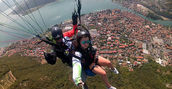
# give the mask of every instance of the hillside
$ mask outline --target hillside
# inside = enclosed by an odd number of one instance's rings
[[[134,10],[146,16],[156,20],[158,19],[165,20],[172,20],[172,1],[170,0],[113,0],[111,1],[116,1],[122,4],[126,7]]]
[[[0,75],[0,81],[1,79],[0,85],[3,85],[2,82],[4,78],[1,77],[8,72],[10,69],[16,80],[8,89],[78,89],[73,83],[71,79],[71,75],[72,73],[71,68],[70,68],[65,65],[59,60],[58,60],[56,64],[52,66],[53,65],[46,64],[42,65],[34,60],[38,60],[37,59],[30,57],[23,57],[16,55],[14,55],[10,57],[4,57],[0,59],[0,68],[1,66]],[[116,75],[108,71],[108,79],[109,77],[111,83],[119,89],[168,89],[170,88],[166,88],[166,84],[172,84],[172,67],[163,67],[156,63],[152,61],[150,61],[150,63],[144,65],[144,66],[134,69],[137,71],[129,72],[127,68],[123,67],[118,67],[120,74]],[[89,87],[89,89],[105,89],[105,87],[101,81],[100,76],[95,76],[97,77],[90,77],[87,79],[87,83]]]

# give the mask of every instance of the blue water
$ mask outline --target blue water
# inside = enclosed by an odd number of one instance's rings
[[[60,0],[52,3],[50,3],[39,9],[40,12],[42,16],[43,17],[46,24],[46,26],[44,26],[44,25],[40,17],[41,17],[38,12],[38,11],[33,12],[33,14],[36,19],[40,25],[42,29],[46,29],[52,26],[52,25],[60,23],[66,20],[67,20],[71,19],[72,13],[74,9],[75,4],[74,1],[76,0]],[[125,8],[120,5],[121,4],[116,3],[112,3],[112,0],[82,0],[82,8],[81,12],[82,14],[86,14],[92,12],[94,12],[106,9],[117,9],[126,10],[134,13],[133,11]],[[2,41],[13,40],[20,40],[22,39],[15,36],[11,36],[8,34],[7,34],[0,32],[0,47],[4,47],[9,45],[9,43],[7,42],[3,42],[2,44]],[[146,19],[151,20],[153,22],[165,25],[171,25],[172,27],[172,21],[165,21],[153,20],[146,18],[143,16],[139,14],[136,14],[140,16],[141,16]],[[19,28],[24,29],[18,25],[6,18],[3,18],[4,22],[8,24]],[[19,17],[15,16],[10,16],[14,18],[19,22],[25,26],[27,26]],[[28,16],[26,16],[27,20],[33,24],[36,29],[40,29],[34,22],[30,20]],[[7,30],[8,31],[17,32],[16,31],[8,29],[0,26],[0,30],[3,29]],[[27,38],[32,37],[30,36],[24,35],[21,36]],[[0,18],[1,19],[2,19],[2,15]],[[17,31],[19,33],[21,32]]]

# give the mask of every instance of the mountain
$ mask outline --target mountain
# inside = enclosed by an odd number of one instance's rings
[[[158,15],[171,19],[172,19],[172,1],[170,0],[142,0],[144,1],[140,2],[141,4],[153,11]]]
[[[116,1],[121,3],[122,4],[126,7],[134,10],[141,13],[142,14],[148,17],[151,17],[153,19],[159,19],[168,20],[172,20],[172,0],[113,0],[111,1]]]
[[[4,89],[78,89],[74,84],[72,81],[72,72],[71,68],[62,63],[59,59],[55,65],[43,64],[43,65],[37,62],[35,58],[31,57],[23,57],[16,55],[12,55],[14,56],[0,58],[0,69],[1,67],[0,73],[0,77],[1,83],[0,81],[0,87],[5,84],[9,87]],[[163,67],[156,63],[152,61],[151,62],[139,68],[135,68],[136,71],[130,72],[129,72],[127,68],[123,67],[118,67],[120,74],[118,75],[113,74],[111,71],[107,71],[109,81],[110,81],[112,85],[113,85],[119,89],[169,89],[165,87],[167,86],[165,85],[171,86],[172,82],[171,83],[172,75],[172,67]],[[104,89],[106,88],[102,81],[100,77],[96,75],[95,77],[88,77],[87,82],[89,89]],[[11,82],[2,82],[2,81],[6,80],[7,81],[12,81],[9,77],[2,77],[8,75],[13,75],[14,78],[15,76],[15,83],[13,78],[13,84],[11,86]]]

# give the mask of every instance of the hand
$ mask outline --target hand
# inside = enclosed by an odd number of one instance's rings
[[[86,83],[82,82],[81,83],[80,82],[78,86],[82,88],[83,89],[88,89],[88,87]]]
[[[84,89],[84,82],[81,82],[77,85],[80,87],[83,89]]]
[[[72,19],[73,25],[77,25],[77,20],[78,16],[76,12],[76,11],[72,13]]]

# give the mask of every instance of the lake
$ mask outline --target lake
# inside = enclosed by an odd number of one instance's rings
[[[61,0],[51,3],[48,4],[44,6],[38,10],[32,13],[36,19],[37,23],[38,22],[42,29],[46,29],[52,26],[52,25],[60,23],[65,21],[71,19],[72,15],[72,13],[74,10],[75,3],[74,1],[76,0]],[[81,0],[82,4],[81,14],[85,14],[93,12],[96,12],[101,10],[110,9],[119,9],[127,11],[134,13],[136,13],[129,9],[127,9],[125,8],[118,3],[112,2],[112,0]],[[22,29],[21,32],[19,31],[16,32],[16,31],[5,28],[1,26],[0,25],[0,30],[5,29],[5,30],[13,33],[8,33],[8,34],[4,32],[0,32],[0,47],[4,47],[10,45],[8,44],[15,40],[21,40],[22,38],[19,38],[17,34],[11,34],[14,33],[18,33],[22,34],[22,30],[26,30],[17,24],[13,22],[1,15],[0,16],[1,22],[15,27],[18,28]],[[136,14],[138,15],[153,22],[165,25],[169,25],[172,26],[172,21],[150,20],[152,19],[150,19],[145,17],[137,13]],[[27,26],[21,18],[16,15],[8,15],[18,21],[21,24],[27,27]],[[25,16],[26,20],[32,24],[36,29],[40,29],[39,28],[36,23],[30,20],[29,16]],[[44,25],[41,18],[40,18],[39,10],[40,12],[45,22],[46,26],[44,26]],[[33,36],[22,35],[23,39],[24,38],[29,38]],[[12,10],[9,9],[4,12],[9,13],[12,11]],[[31,13],[30,16],[32,16]]]

